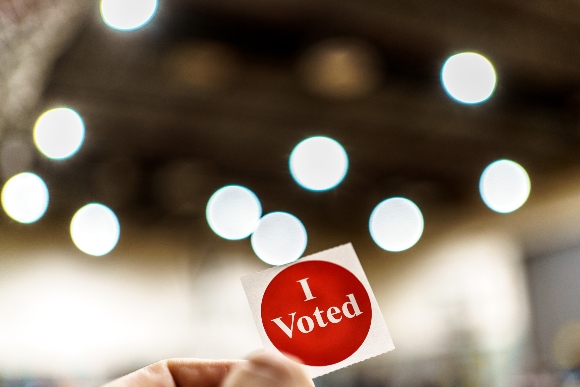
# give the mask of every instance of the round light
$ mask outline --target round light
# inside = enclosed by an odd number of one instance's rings
[[[110,27],[117,30],[121,30],[125,31],[137,29],[148,23],[152,18],[156,12],[158,5],[158,0],[101,0],[100,9],[103,21]]]
[[[444,89],[451,97],[459,102],[469,104],[474,104],[482,102],[488,99],[494,92],[496,85],[496,74],[493,66],[488,59],[476,53],[468,52],[454,55],[447,59],[443,66],[441,73],[441,77]]]
[[[233,185],[223,187],[214,193],[209,200],[206,209],[206,216],[209,226],[216,234],[225,239],[232,240],[239,240],[247,237],[256,229],[262,212],[260,201],[254,193],[245,187]]]
[[[397,197],[385,200],[375,207],[370,217],[369,225],[370,233],[372,238],[378,246],[387,251],[397,252],[405,250],[411,247],[417,243],[423,233],[424,223],[423,217],[419,208],[411,201],[404,198]]]
[[[305,188],[314,191],[321,191],[328,190],[338,185],[344,178],[348,169],[348,157],[343,147],[336,141],[327,137],[318,136],[309,138],[301,142],[295,147],[290,156],[289,164],[291,173],[296,182]]]
[[[72,219],[70,227],[70,231],[73,242],[80,250],[90,255],[97,256],[101,256],[110,252],[117,244],[120,234],[120,224],[114,212],[104,205],[95,203],[91,203],[83,207],[76,212]]]
[[[521,207],[527,200],[530,194],[531,184],[529,177],[525,169],[520,165],[512,161],[503,159],[494,162],[485,168],[481,176],[479,187],[481,196],[485,204],[494,211],[501,213],[507,213],[512,212]]]
[[[261,260],[272,265],[281,265],[295,261],[303,254],[307,244],[307,234],[304,226],[296,217],[290,214],[282,212],[274,212],[264,216],[259,223],[251,238],[251,243],[254,251]]]
[[[73,110],[68,108],[56,108],[45,112],[37,119],[34,129],[34,142],[39,151],[47,157],[53,159],[64,159],[69,157],[76,153],[82,145],[85,134],[85,129],[83,121],[79,114]]]
[[[299,61],[298,70],[307,88],[311,91],[322,96],[338,99],[349,99],[362,97],[369,94],[381,84],[383,66],[380,56],[375,48],[366,41],[355,39],[339,39],[324,40],[313,46],[303,54]]]
[[[47,187],[43,180],[38,176],[32,173],[25,172],[14,176],[7,181],[3,187],[1,199],[4,210],[11,218],[21,223],[33,223],[42,217],[46,211],[49,199],[49,195]]]

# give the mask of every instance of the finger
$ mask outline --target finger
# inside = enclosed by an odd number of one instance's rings
[[[187,359],[172,359],[158,362],[150,365],[125,376],[107,384],[102,387],[184,387],[188,386],[203,387],[218,387],[231,368],[241,361],[229,360],[209,360]]]
[[[181,359],[173,359],[167,361],[167,366],[173,378],[176,387],[218,387],[223,381],[226,376],[234,366],[242,362],[241,360],[203,360]]]
[[[225,380],[222,387],[269,387],[273,386],[284,387],[314,387],[313,383],[300,365],[279,354],[264,352],[259,352],[249,357],[248,361],[240,364],[233,368]]]
[[[134,386],[153,387],[175,387],[172,377],[167,367],[167,361],[160,361],[138,370],[125,376],[115,380],[103,386],[104,387],[130,387]]]

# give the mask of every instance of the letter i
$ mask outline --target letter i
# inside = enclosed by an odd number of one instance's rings
[[[317,298],[312,295],[311,291],[307,282],[308,278],[305,278],[298,281],[301,285],[303,290],[306,297],[305,301],[307,301],[315,298]]]

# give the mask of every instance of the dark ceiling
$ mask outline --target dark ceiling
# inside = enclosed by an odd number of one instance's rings
[[[62,162],[39,160],[37,165],[55,191],[51,196],[61,209],[91,201],[104,201],[121,212],[147,222],[173,215],[188,217],[202,214],[209,195],[222,184],[244,184],[261,198],[265,212],[284,209],[306,220],[325,222],[346,230],[363,228],[374,205],[391,195],[403,195],[417,202],[424,210],[478,205],[478,179],[485,165],[501,157],[521,163],[529,172],[533,183],[553,173],[580,163],[580,144],[578,119],[580,75],[580,1],[514,0],[430,1],[418,0],[195,0],[164,0],[153,22],[137,32],[112,31],[101,21],[96,3],[77,36],[56,65],[44,92],[41,108],[65,105],[76,109],[85,120],[88,135],[79,155]],[[350,170],[343,184],[330,192],[306,192],[294,183],[288,171],[288,155],[299,141],[313,135],[328,135],[341,142],[349,154]],[[324,42],[362,48],[372,63],[363,62],[362,69],[375,75],[366,91],[345,96],[316,93],[304,69]],[[476,51],[489,57],[498,72],[498,89],[489,101],[475,106],[460,105],[449,98],[440,85],[439,72],[447,56],[462,51]]]

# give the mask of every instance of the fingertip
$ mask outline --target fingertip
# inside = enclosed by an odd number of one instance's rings
[[[167,368],[178,386],[194,385],[199,386],[218,386],[230,371],[243,361],[239,360],[213,360],[191,359],[171,359],[164,362]]]
[[[264,361],[266,362],[271,361],[280,361],[285,362],[287,359],[302,366],[304,363],[302,360],[295,356],[284,352],[280,352],[266,349],[260,349],[248,355],[247,360]]]
[[[250,386],[257,387],[274,385],[288,387],[312,387],[313,383],[299,363],[277,352],[264,350],[260,350],[255,352],[248,356],[248,361],[233,369],[231,373],[226,380],[223,387],[241,387]]]

